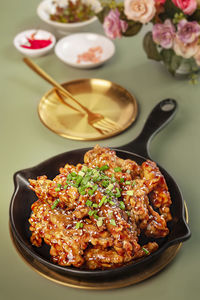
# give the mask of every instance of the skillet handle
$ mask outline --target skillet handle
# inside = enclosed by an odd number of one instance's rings
[[[150,158],[149,149],[149,145],[152,138],[171,120],[174,116],[177,109],[177,102],[173,99],[168,98],[170,99],[167,99],[163,100],[156,105],[149,115],[141,132],[136,139],[129,143],[123,146],[119,147],[121,149],[138,154],[147,158]]]

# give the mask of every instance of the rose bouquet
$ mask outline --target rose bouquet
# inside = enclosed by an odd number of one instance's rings
[[[103,23],[103,27],[106,35],[112,39],[119,38],[123,36],[133,36],[137,34],[145,24],[152,23],[152,29],[144,35],[143,46],[148,58],[158,61],[162,61],[169,71],[174,75],[176,74],[181,65],[186,64],[189,69],[190,74],[194,74],[198,71],[200,64],[200,0],[125,0],[122,2],[111,0],[101,1],[102,9],[98,14],[99,20]]]

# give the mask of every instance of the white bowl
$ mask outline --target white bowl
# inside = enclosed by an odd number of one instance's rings
[[[34,57],[38,57],[46,54],[51,51],[54,46],[55,46],[56,40],[55,36],[49,32],[48,31],[33,29],[29,30],[27,30],[16,35],[13,42],[16,49],[24,55],[27,56]],[[26,44],[27,44],[28,41],[27,38],[30,38],[32,34],[33,34],[36,33],[35,37],[38,39],[49,39],[49,37],[52,41],[52,42],[49,46],[39,49],[30,49],[21,47],[21,45]]]
[[[55,3],[62,5],[66,4],[69,0],[43,0],[39,5],[37,8],[37,14],[42,21],[43,21],[54,28],[59,34],[64,35],[70,34],[72,33],[79,32],[86,28],[94,22],[98,20],[96,16],[95,16],[88,20],[80,22],[72,23],[64,23],[53,21],[50,18],[50,14],[53,14],[55,11]],[[82,0],[86,3],[90,4],[95,13],[99,12],[101,9],[101,5],[99,1],[97,0]]]
[[[115,51],[115,45],[111,40],[104,36],[99,34],[89,33],[79,33],[75,34],[72,34],[61,39],[57,43],[54,50],[57,57],[62,61],[67,64],[77,68],[93,68],[98,66],[104,63],[110,59],[114,55]],[[97,56],[100,56],[100,60],[96,63],[90,62],[85,61],[77,62],[78,56],[86,52],[91,48],[99,47],[99,45],[102,49],[102,54],[97,53]]]

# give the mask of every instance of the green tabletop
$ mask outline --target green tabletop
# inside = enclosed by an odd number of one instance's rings
[[[13,37],[21,31],[32,28],[50,29],[36,16],[36,10],[39,0],[26,1],[20,0],[17,1],[1,1],[0,51],[0,72],[1,94],[0,106],[1,138],[1,185],[0,234],[1,238],[0,257],[1,262],[0,283],[0,296],[1,300],[46,299],[97,299],[156,299],[194,299],[199,293],[200,245],[199,233],[200,223],[199,213],[200,209],[199,192],[199,157],[200,137],[199,133],[200,119],[199,115],[200,107],[200,82],[194,86],[187,81],[173,78],[162,66],[147,59],[142,47],[142,39],[146,28],[134,38],[126,38],[115,41],[116,53],[110,61],[101,67],[90,70],[81,70],[70,67],[61,62],[53,52],[45,56],[33,60],[37,63],[60,82],[81,78],[100,78],[110,80],[123,86],[137,98],[139,109],[138,119],[130,128],[118,136],[105,140],[97,141],[101,145],[116,147],[127,143],[138,135],[150,111],[160,100],[171,97],[177,100],[178,110],[175,117],[152,141],[150,150],[152,158],[165,168],[176,180],[181,189],[189,211],[189,225],[193,236],[184,243],[180,251],[172,262],[163,270],[156,275],[138,284],[119,289],[104,291],[81,290],[73,288],[61,286],[46,279],[35,272],[20,258],[12,244],[9,233],[9,204],[14,189],[13,180],[13,175],[16,171],[33,166],[50,157],[69,150],[94,146],[96,142],[75,141],[63,138],[50,131],[40,122],[37,112],[37,105],[42,95],[50,89],[49,85],[31,71],[22,61],[22,55],[13,47]],[[95,32],[103,33],[101,26],[98,22],[92,29]]]

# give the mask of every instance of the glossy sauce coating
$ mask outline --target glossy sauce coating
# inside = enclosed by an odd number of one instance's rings
[[[60,173],[52,180],[47,179],[46,175],[40,176],[36,180],[30,179],[30,186],[39,199],[32,206],[32,213],[29,219],[31,233],[31,243],[37,247],[41,246],[43,239],[50,247],[50,254],[54,263],[64,266],[85,267],[93,269],[115,268],[128,262],[150,254],[158,249],[158,244],[153,239],[167,236],[169,232],[167,222],[171,220],[170,208],[171,200],[165,180],[155,163],[151,161],[146,161],[140,166],[135,162],[128,159],[124,160],[116,156],[116,152],[108,148],[102,148],[98,146],[87,152],[84,157],[84,164],[71,165],[67,164],[60,169]],[[142,234],[151,239],[147,244],[141,245],[138,238]]]

